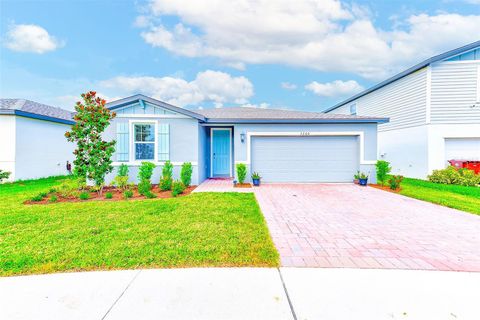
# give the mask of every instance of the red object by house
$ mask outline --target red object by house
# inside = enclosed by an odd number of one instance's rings
[[[461,168],[465,168],[471,170],[473,170],[476,174],[480,174],[480,161],[464,160],[449,160],[448,162],[453,166],[459,169]]]

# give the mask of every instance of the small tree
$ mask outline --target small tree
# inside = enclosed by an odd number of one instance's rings
[[[138,177],[140,181],[138,185],[138,192],[143,195],[151,191],[152,186],[151,185],[151,178],[153,174],[153,172],[156,166],[154,163],[148,162],[142,162],[140,168],[139,167]]]
[[[386,161],[382,160],[378,160],[376,164],[376,174],[377,182],[383,186],[384,186],[387,181],[387,177],[391,170],[390,163]]]
[[[180,177],[181,175],[181,180],[185,187],[189,187],[191,182],[192,172],[192,164],[189,162],[183,163],[181,170]]]
[[[93,180],[96,186],[99,187],[99,194],[101,195],[106,174],[110,173],[113,169],[111,157],[115,150],[115,141],[106,141],[102,139],[102,134],[116,114],[105,107],[106,101],[96,96],[96,92],[91,91],[81,95],[83,102],[77,102],[75,107],[76,113],[74,117],[76,124],[72,126],[71,131],[67,131],[65,135],[68,141],[77,143],[77,147],[74,152],[75,157],[74,164],[74,172],[79,178]]]
[[[160,189],[163,191],[171,190],[172,188],[173,178],[173,167],[172,163],[168,160],[167,160],[164,165],[162,169],[162,176],[160,180]]]

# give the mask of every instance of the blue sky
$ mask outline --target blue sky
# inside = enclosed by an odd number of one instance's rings
[[[140,92],[186,108],[240,105],[320,111],[428,57],[480,39],[480,0],[447,1],[349,1],[321,0],[275,1],[165,1],[23,1],[1,0],[0,17],[0,97],[5,98],[24,98],[70,109],[83,91],[95,90],[110,100]]]

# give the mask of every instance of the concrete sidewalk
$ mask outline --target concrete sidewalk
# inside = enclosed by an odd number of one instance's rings
[[[480,273],[404,270],[279,268],[194,268],[190,269],[169,269],[74,273],[0,278],[0,320],[19,319],[83,319],[275,319],[364,319],[368,320],[385,319],[479,319],[480,311],[478,296],[480,285]]]

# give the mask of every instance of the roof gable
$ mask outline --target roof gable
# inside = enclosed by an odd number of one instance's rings
[[[343,101],[331,107],[324,110],[324,112],[329,112],[334,110],[357,99],[381,88],[400,79],[417,71],[433,63],[441,61],[445,61],[449,59],[471,51],[480,48],[480,41],[477,41],[470,44],[446,52],[423,61],[420,63],[380,83]]]
[[[165,114],[171,114],[184,115],[202,121],[206,120],[203,115],[190,111],[186,109],[177,107],[161,101],[140,94],[129,97],[108,103],[105,106],[109,109],[119,113],[120,114],[156,114],[160,115]]]

